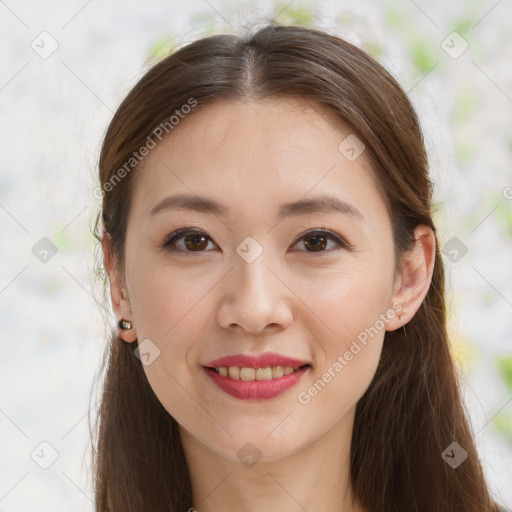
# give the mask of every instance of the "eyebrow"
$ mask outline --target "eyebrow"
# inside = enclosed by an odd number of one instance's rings
[[[356,207],[345,201],[334,196],[322,195],[307,199],[303,199],[293,202],[282,204],[277,217],[283,218],[320,212],[332,212],[348,214],[364,221],[364,216]],[[213,214],[221,217],[226,216],[229,212],[229,208],[222,204],[212,199],[195,195],[180,194],[166,197],[150,210],[150,216],[169,209],[190,211],[202,213]]]

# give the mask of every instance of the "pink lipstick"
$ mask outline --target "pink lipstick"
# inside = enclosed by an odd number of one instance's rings
[[[311,366],[308,362],[299,360],[273,353],[266,353],[259,356],[238,355],[223,357],[207,363],[203,366],[205,372],[220,389],[236,398],[250,400],[263,400],[278,396],[296,384]]]

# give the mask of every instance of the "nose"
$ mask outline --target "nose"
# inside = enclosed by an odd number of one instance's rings
[[[266,331],[277,331],[288,328],[292,321],[292,314],[291,307],[293,294],[285,284],[268,259],[264,257],[265,252],[251,264],[238,257],[234,259],[234,267],[228,274],[221,284],[221,302],[218,312],[218,323],[222,328],[234,330],[241,330],[254,334],[260,334]]]

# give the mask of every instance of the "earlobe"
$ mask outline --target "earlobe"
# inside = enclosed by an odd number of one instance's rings
[[[137,336],[134,324],[131,306],[129,300],[128,293],[122,282],[116,267],[115,260],[112,249],[110,235],[108,232],[104,231],[102,238],[102,245],[104,261],[104,266],[108,276],[111,297],[113,309],[117,320],[117,328],[118,334],[125,342],[132,342],[136,340]]]
[[[134,327],[131,321],[124,319],[120,319],[117,326],[118,328],[118,335],[123,341],[131,343],[137,340],[137,335]]]
[[[396,330],[410,321],[421,305],[430,288],[434,267],[436,252],[436,241],[434,232],[429,226],[421,225],[415,229],[415,245],[411,250],[403,256],[403,263],[401,272],[397,279],[397,284],[395,292],[392,298],[392,303],[399,303],[402,308],[400,312],[396,314],[396,317],[387,324],[386,329],[390,331]]]

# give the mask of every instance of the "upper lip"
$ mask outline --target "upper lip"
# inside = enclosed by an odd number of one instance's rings
[[[226,367],[235,367],[258,368],[278,366],[289,367],[300,367],[309,364],[307,361],[302,361],[275,353],[268,352],[257,356],[245,355],[241,354],[223,357],[206,363],[204,366],[213,368]]]

